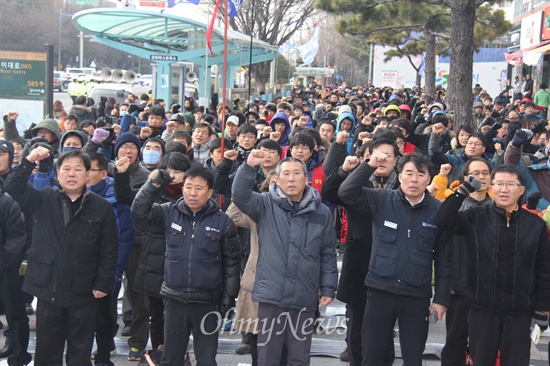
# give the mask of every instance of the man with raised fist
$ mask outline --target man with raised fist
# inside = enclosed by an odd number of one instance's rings
[[[545,223],[536,215],[520,207],[518,201],[525,191],[523,175],[517,166],[505,164],[495,168],[491,176],[491,186],[494,202],[488,205],[478,205],[459,211],[464,200],[473,192],[481,188],[483,183],[473,176],[469,176],[454,194],[448,197],[441,207],[435,219],[436,224],[444,229],[465,237],[468,271],[465,303],[469,306],[468,315],[470,353],[476,365],[494,365],[500,349],[500,362],[504,365],[528,366],[530,358],[530,327],[532,320],[543,330],[548,327],[548,312],[550,308],[550,245]]]
[[[252,150],[245,164],[240,165],[234,180],[232,195],[235,205],[257,223],[259,243],[259,254],[255,283],[252,294],[252,299],[258,302],[259,333],[258,338],[258,364],[266,366],[279,366],[283,344],[288,348],[288,360],[293,360],[294,365],[309,365],[310,352],[315,312],[318,306],[328,306],[334,298],[337,284],[336,247],[336,236],[331,212],[321,201],[319,193],[308,185],[307,167],[301,160],[294,158],[287,158],[277,163],[275,183],[266,194],[253,192],[258,167],[269,157],[268,152],[260,150]]]
[[[400,188],[395,190],[368,188],[363,185],[379,167],[392,166],[395,157],[391,152],[378,149],[373,151],[369,161],[360,162],[357,157],[348,157],[342,168],[349,170],[356,168],[339,187],[338,195],[344,203],[362,212],[372,220],[372,247],[369,269],[364,283],[368,288],[362,333],[363,366],[391,365],[394,361],[388,358],[389,351],[394,347],[392,335],[395,322],[399,321],[401,351],[405,364],[418,366],[422,364],[422,357],[428,333],[428,321],[431,317],[441,321],[449,303],[450,291],[450,264],[446,237],[435,223],[435,216],[440,204],[426,189],[430,181],[431,163],[427,157],[417,153],[403,156],[398,163]],[[432,289],[432,261],[435,269],[435,295],[431,305]]]
[[[34,220],[32,246],[27,250],[28,264],[23,286],[24,291],[38,298],[36,317],[37,323],[35,365],[62,365],[65,342],[67,343],[66,364],[91,366],[90,357],[96,325],[96,299],[103,298],[111,291],[117,262],[118,240],[115,215],[109,202],[86,189],[86,185],[91,169],[90,157],[78,149],[60,154],[57,162],[57,178],[59,182],[59,189],[48,187],[39,190],[27,184],[28,178],[39,162],[49,158],[52,153],[48,148],[38,146],[14,169],[5,190],[14,198],[25,211],[33,215]]]

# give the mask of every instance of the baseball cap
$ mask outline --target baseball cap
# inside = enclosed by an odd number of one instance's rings
[[[14,146],[9,142],[5,140],[1,139],[0,140],[0,150],[3,150],[4,152],[8,152],[10,159],[10,165],[13,161],[14,155]]]
[[[229,116],[227,120],[227,123],[232,123],[238,126],[239,122],[239,118],[237,116],[233,115],[231,116]]]

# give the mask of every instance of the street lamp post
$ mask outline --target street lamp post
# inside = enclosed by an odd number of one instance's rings
[[[82,68],[83,66],[83,62],[84,44],[84,35],[82,31],[80,31],[80,36],[79,34],[80,39],[79,46],[79,68]]]
[[[59,32],[58,55],[58,61],[57,70],[60,71],[61,65],[61,33],[62,15],[62,9],[60,9],[59,12],[59,18],[58,16],[59,24]]]

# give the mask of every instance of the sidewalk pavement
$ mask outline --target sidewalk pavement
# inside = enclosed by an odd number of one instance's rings
[[[345,366],[349,364],[339,360],[339,355],[345,348],[345,304],[335,300],[330,306],[320,309],[322,321],[322,325],[325,330],[322,334],[315,334],[312,341],[311,366]],[[250,366],[251,362],[250,355],[236,355],[234,351],[241,339],[240,335],[225,331],[220,334],[217,359],[218,366]],[[440,365],[440,354],[445,341],[445,325],[444,320],[435,324],[430,324],[429,332],[424,356],[424,366],[433,366]],[[530,366],[549,366],[548,357],[548,345],[550,341],[550,331],[546,331],[545,337],[541,337],[538,345],[532,344]],[[119,333],[115,339],[117,354],[110,358],[117,366],[137,366],[138,362],[126,360],[129,350],[127,342],[128,338],[120,336],[120,331],[123,327],[123,323],[119,328]],[[400,357],[399,336],[394,338],[396,349],[396,358],[394,365],[399,366],[404,364]],[[36,333],[31,330],[29,350],[34,355]],[[192,349],[190,350],[192,365],[196,364]],[[342,256],[338,256],[338,269],[340,273]],[[0,331],[0,347],[4,345],[3,335]],[[119,314],[122,313],[122,301],[119,299]],[[0,361],[0,366],[7,366],[6,359]],[[1,316],[2,323],[7,324],[5,317]],[[35,319],[35,315],[29,315],[31,320]],[[118,323],[122,323],[120,317]],[[150,343],[147,349],[151,349]]]
[[[313,336],[311,366],[344,366],[349,364],[339,360],[338,356],[345,348],[345,325],[344,314],[345,306],[340,301],[336,301],[326,309],[321,309],[325,330],[323,334]],[[251,362],[249,355],[235,355],[234,350],[240,342],[240,335],[227,332],[220,333],[217,361],[219,366],[249,366]],[[425,353],[424,366],[431,366],[440,365],[439,356],[445,340],[445,327],[443,321],[436,324],[431,323]],[[541,337],[538,345],[532,345],[530,366],[548,366],[548,344],[550,337]],[[118,366],[137,366],[137,361],[127,361],[128,350],[127,338],[119,335],[115,339],[117,354],[110,359]],[[35,332],[31,331],[29,351],[34,354],[35,344]],[[396,345],[396,356],[400,357],[399,340],[398,335],[395,339]],[[403,360],[397,357],[394,365],[403,365]],[[192,364],[196,364],[192,348],[190,351]],[[4,345],[4,335],[0,335],[0,345]],[[5,359],[0,362],[0,366],[8,365]],[[0,317],[4,324],[7,324],[4,316]],[[34,314],[30,316],[31,320],[35,318]]]

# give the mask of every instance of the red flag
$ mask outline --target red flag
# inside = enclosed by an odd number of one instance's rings
[[[206,35],[207,45],[209,49],[211,54],[214,54],[213,50],[212,52],[211,40],[214,26],[217,14],[220,6],[221,0],[217,0],[217,2],[213,12],[212,16]]]

